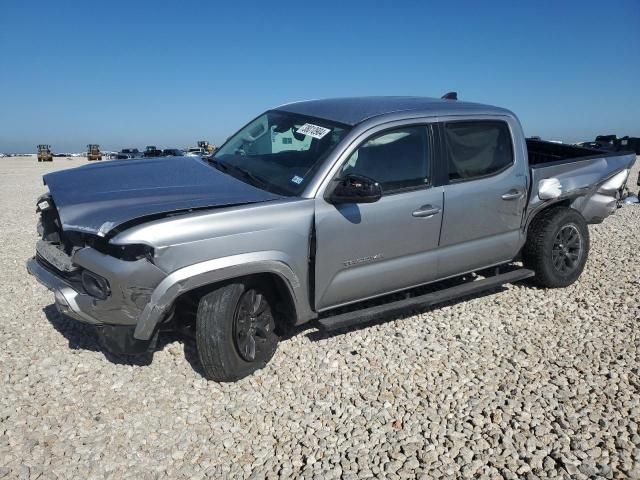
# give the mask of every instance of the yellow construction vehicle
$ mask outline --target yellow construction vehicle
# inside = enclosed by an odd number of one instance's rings
[[[205,153],[210,154],[215,152],[217,148],[214,144],[209,144],[209,142],[205,140],[202,141],[198,141],[198,147],[202,149],[203,149],[203,153]]]
[[[91,144],[87,145],[87,158],[89,161],[98,160],[102,160],[102,153],[100,152],[99,145],[95,144]]]
[[[37,146],[38,150],[37,157],[38,162],[51,161],[53,161],[53,157],[52,153],[50,149],[50,145],[46,145],[42,144],[44,145],[39,145]]]

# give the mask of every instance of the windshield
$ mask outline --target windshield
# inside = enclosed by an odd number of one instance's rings
[[[291,196],[299,195],[312,178],[317,168],[338,143],[342,140],[348,131],[348,127],[319,119],[301,116],[279,111],[270,111],[257,118],[234,135],[217,151],[213,157],[220,169],[246,182],[275,193]]]

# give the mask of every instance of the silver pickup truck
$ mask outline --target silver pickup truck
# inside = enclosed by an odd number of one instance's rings
[[[290,327],[314,320],[321,329],[332,330],[465,296],[530,277],[542,287],[564,287],[576,281],[585,265],[589,248],[588,223],[598,223],[615,211],[635,156],[525,139],[517,116],[505,109],[454,100],[451,95],[443,99],[408,97],[343,98],[292,103],[264,112],[237,132],[211,157],[174,157],[102,163],[46,174],[43,179],[49,191],[36,202],[41,218],[35,256],[27,264],[28,271],[54,292],[58,309],[68,316],[97,326],[104,348],[117,353],[134,354],[153,350],[159,330],[193,331],[205,376],[220,381],[237,380],[264,366],[273,355],[279,339]]]

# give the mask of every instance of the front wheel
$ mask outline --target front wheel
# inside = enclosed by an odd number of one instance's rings
[[[582,273],[587,259],[589,248],[589,231],[583,216],[576,210],[564,207],[556,207],[542,212],[535,218],[529,228],[526,243],[523,249],[523,258],[524,266],[535,271],[534,281],[541,286],[549,288],[565,287],[575,282]]]
[[[242,282],[227,284],[203,296],[199,303],[196,320],[196,341],[199,356],[206,378],[218,381],[236,381],[264,367],[275,353],[279,339],[275,330],[276,326],[272,308],[272,296],[268,288],[260,282],[248,280]]]

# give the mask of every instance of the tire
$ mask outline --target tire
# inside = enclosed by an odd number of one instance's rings
[[[196,319],[196,343],[199,356],[206,378],[217,381],[225,382],[238,380],[264,367],[274,355],[279,339],[275,329],[276,325],[273,314],[274,298],[269,289],[263,283],[250,280],[224,285],[200,298]]]
[[[534,219],[528,230],[527,238],[523,251],[523,262],[525,267],[535,271],[534,282],[543,287],[550,288],[565,287],[575,282],[582,273],[588,256],[589,246],[589,232],[586,222],[581,214],[576,210],[565,207],[557,207],[543,211]]]

